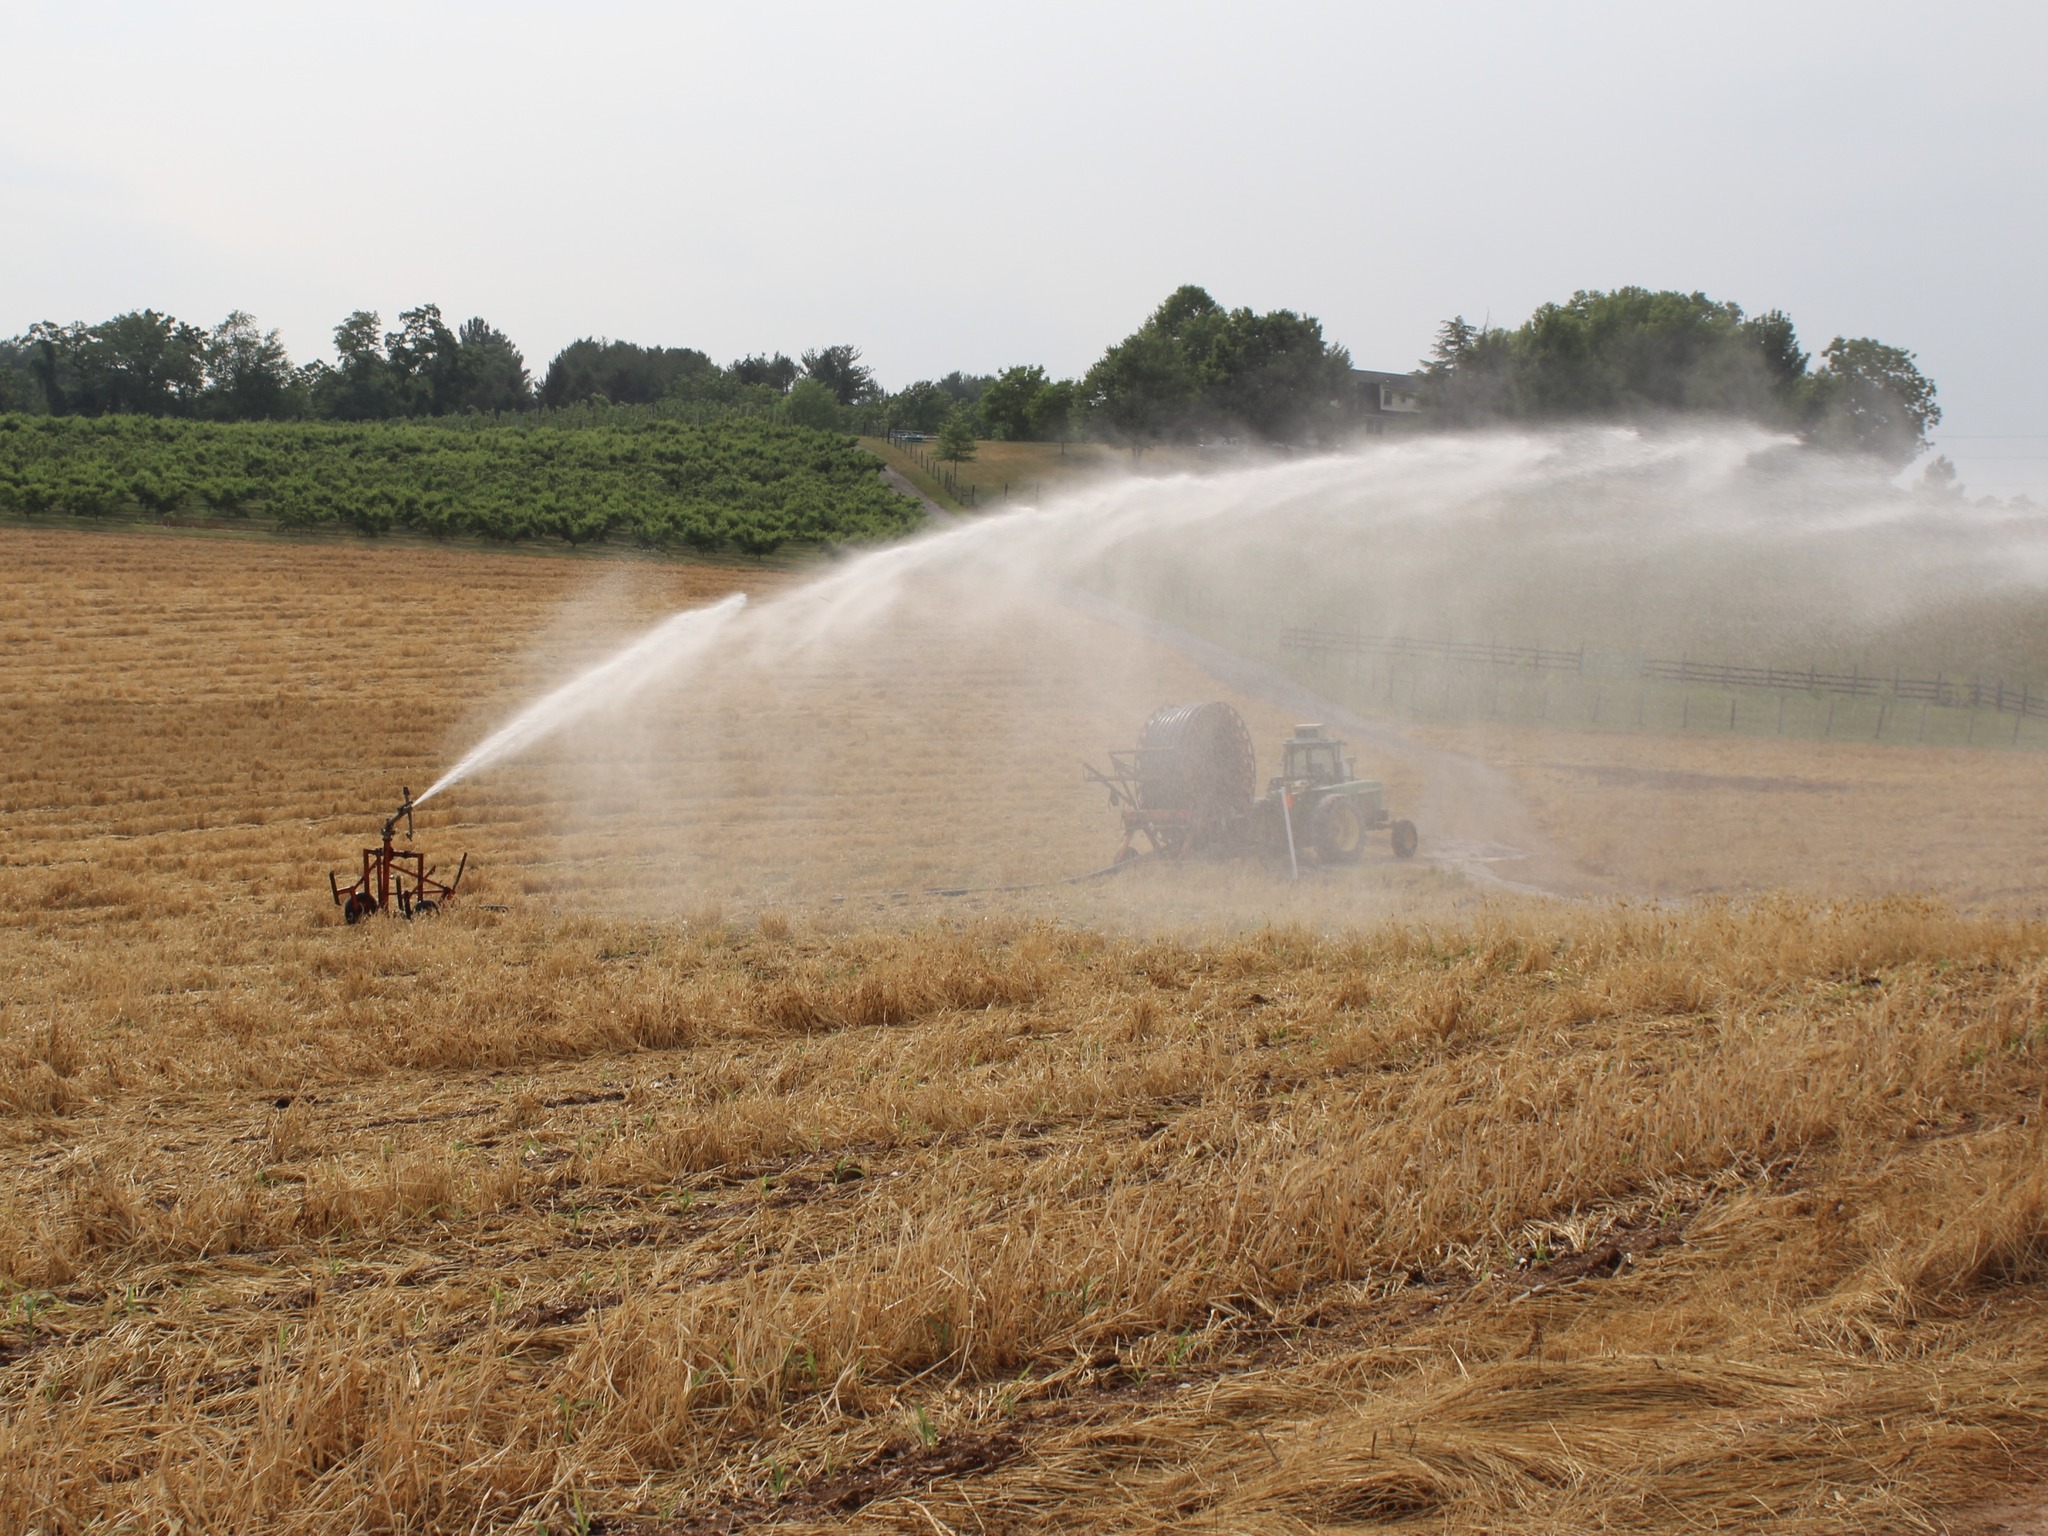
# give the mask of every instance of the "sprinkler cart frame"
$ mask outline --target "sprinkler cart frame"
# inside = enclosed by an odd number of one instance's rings
[[[398,821],[405,820],[407,841],[413,839],[413,798],[406,787],[403,802],[383,826],[380,845],[362,850],[362,873],[352,885],[344,889],[330,870],[330,891],[336,904],[342,906],[345,921],[352,926],[371,913],[396,911],[406,919],[434,916],[456,893],[466,868],[466,851],[462,856],[453,880],[445,883],[434,878],[435,866],[425,865],[423,851],[394,849],[393,840]]]

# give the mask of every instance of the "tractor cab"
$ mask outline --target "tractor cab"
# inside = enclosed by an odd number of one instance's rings
[[[1297,724],[1293,736],[1282,743],[1282,779],[1290,783],[1326,786],[1347,782],[1351,779],[1350,767],[1343,754],[1343,741],[1325,736],[1321,724]]]

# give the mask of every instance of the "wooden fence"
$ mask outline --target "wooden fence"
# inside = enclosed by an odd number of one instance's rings
[[[1419,659],[1541,671],[1583,672],[1584,652],[1498,644],[1490,642],[1437,641],[1408,637],[1374,637],[1290,626],[1281,631],[1281,649],[1306,652],[1369,655],[1403,659]]]

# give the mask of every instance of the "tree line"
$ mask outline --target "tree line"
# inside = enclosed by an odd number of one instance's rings
[[[1934,383],[1922,373],[1912,352],[1868,338],[1834,337],[1817,362],[1801,346],[1792,319],[1779,310],[1748,317],[1739,305],[1691,293],[1624,287],[1611,292],[1581,291],[1564,303],[1546,303],[1515,329],[1475,327],[1459,315],[1443,323],[1421,371],[1425,404],[1435,422],[1449,426],[1520,420],[1639,419],[1685,414],[1741,419],[1796,434],[1818,446],[1867,452],[1903,464],[1925,449],[1927,431],[1942,419]]]
[[[889,392],[851,344],[745,356],[722,366],[701,350],[586,337],[560,350],[536,383],[515,343],[478,316],[451,328],[433,303],[404,311],[389,331],[375,311],[354,311],[334,330],[335,360],[294,365],[278,335],[239,310],[207,329],[146,309],[93,325],[42,323],[0,344],[0,411],[67,416],[149,415],[224,421],[319,419],[356,422],[524,412],[588,405],[664,405],[752,415],[825,430],[1050,441],[1090,436],[1130,447],[1233,439],[1271,445],[1313,446],[1343,441],[1376,409],[1377,391],[1312,315],[1223,307],[1202,287],[1180,287],[1078,378],[1057,378],[1035,363],[916,381]],[[1424,406],[1414,426],[1440,430],[1516,421],[1613,420],[1696,412],[1760,422],[1825,446],[1861,449],[1901,462],[1920,450],[1940,416],[1934,388],[1908,351],[1867,338],[1834,338],[1814,362],[1782,311],[1747,316],[1739,305],[1692,294],[1629,287],[1546,304],[1512,330],[1448,319],[1412,375]]]

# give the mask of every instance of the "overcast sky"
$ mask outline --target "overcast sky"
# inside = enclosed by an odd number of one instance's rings
[[[528,4],[0,3],[10,127],[0,139],[0,334],[148,305],[206,324],[238,306],[281,328],[296,358],[330,354],[332,326],[349,310],[437,302],[452,321],[479,313],[517,340],[537,375],[556,348],[583,334],[700,348],[716,358],[853,341],[888,383],[1029,361],[1076,374],[1181,282],[1201,282],[1224,304],[1308,311],[1366,367],[1410,368],[1449,314],[1510,324],[1576,288],[1631,284],[1688,289],[1792,314],[1810,351],[1842,332],[1910,347],[1941,387],[1941,440],[1974,492],[2048,494],[2048,8],[2037,4],[1397,4]]]

